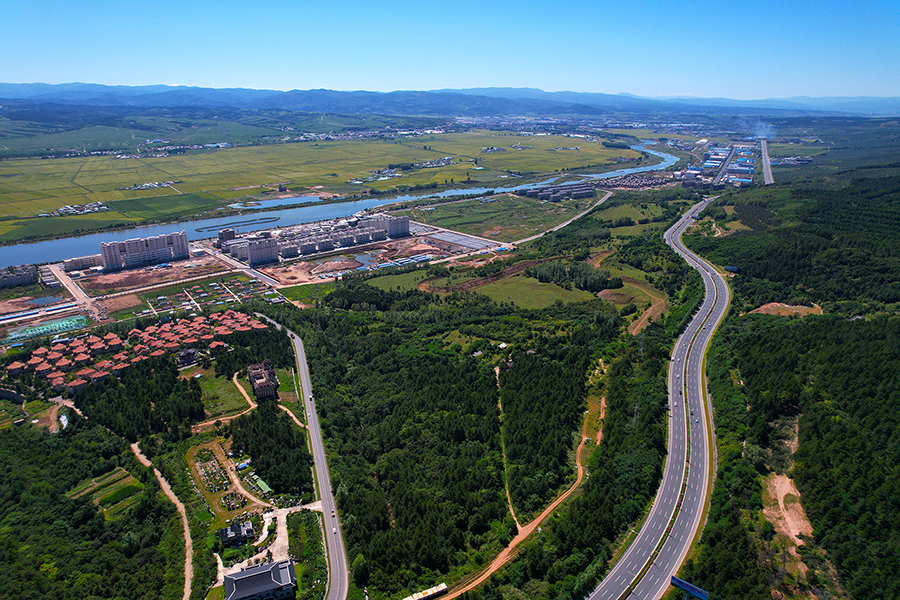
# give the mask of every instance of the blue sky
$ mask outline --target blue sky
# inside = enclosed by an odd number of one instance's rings
[[[394,90],[483,87],[517,87],[659,96],[680,95],[750,99],[797,96],[900,96],[900,3],[893,0],[842,1],[772,0],[674,2],[659,0],[537,2],[529,0],[506,1],[380,2],[350,0],[308,1],[211,1],[4,0],[0,5],[0,82],[81,82],[129,85],[160,84],[278,89]]]

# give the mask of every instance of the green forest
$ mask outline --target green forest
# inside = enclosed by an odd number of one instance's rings
[[[898,375],[900,371],[900,320],[894,310],[900,298],[900,268],[896,253],[900,178],[860,179],[832,189],[761,190],[724,198],[707,211],[716,220],[738,219],[753,230],[722,237],[691,235],[689,245],[715,260],[739,268],[732,284],[737,293],[736,304],[748,308],[770,301],[823,304],[827,315],[800,318],[732,314],[717,334],[708,365],[719,449],[719,469],[700,552],[685,564],[682,574],[718,598],[771,598],[773,589],[790,596],[900,598],[900,537],[896,506],[900,457]],[[772,523],[763,517],[763,478],[771,472],[792,476],[814,530],[797,549],[809,572],[801,576],[776,538]],[[795,453],[790,449],[796,426],[798,434]],[[733,216],[721,207],[734,206]]]
[[[896,252],[900,239],[900,177],[857,180],[844,188],[778,190],[725,196],[703,212],[719,219],[725,219],[724,205],[735,204],[735,217],[751,228],[722,237],[697,234],[686,236],[685,241],[694,251],[719,264],[738,267],[740,276],[733,280],[734,289],[753,306],[775,301],[797,304],[848,301],[900,303],[900,255]]]
[[[853,320],[837,315],[797,320],[761,315],[751,315],[730,320],[719,334],[710,364],[711,390],[714,399],[720,451],[720,467],[707,528],[701,541],[703,552],[685,566],[685,574],[720,598],[771,598],[769,586],[797,587],[820,596],[831,585],[815,549],[822,546],[837,568],[842,583],[850,597],[900,598],[900,523],[895,505],[900,494],[896,472],[900,459],[900,318],[884,316],[867,320]],[[815,532],[800,552],[811,569],[804,581],[794,581],[783,572],[779,557],[771,551],[772,527],[761,519],[762,500],[759,476],[771,471],[782,472],[792,461],[794,479]],[[795,456],[785,456],[785,421],[799,417],[799,443]],[[743,385],[735,385],[732,373],[739,373]]]
[[[70,412],[70,426],[55,435],[25,426],[0,430],[0,544],[0,565],[4,574],[0,581],[0,597],[45,599],[128,598],[151,600],[180,597],[182,591],[184,554],[180,523],[174,506],[161,495],[155,479],[150,472],[137,464],[124,442],[118,437]],[[105,475],[117,466],[123,466],[143,482],[144,489],[137,504],[116,520],[108,521],[89,498],[70,499],[65,494],[83,479]]]

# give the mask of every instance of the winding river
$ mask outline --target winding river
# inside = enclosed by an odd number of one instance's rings
[[[359,211],[396,202],[426,197],[442,197],[483,193],[489,190],[512,191],[530,188],[551,183],[555,177],[543,182],[506,187],[476,188],[458,188],[435,193],[424,192],[381,199],[377,198],[339,203],[321,204],[318,197],[304,197],[262,201],[254,208],[266,208],[290,204],[294,207],[243,216],[234,216],[204,219],[195,221],[144,226],[94,234],[0,247],[0,267],[31,263],[59,262],[68,258],[99,254],[99,243],[165,234],[186,230],[189,240],[208,238],[218,229],[232,227],[238,231],[250,231],[258,229],[283,227],[322,220],[351,216]],[[631,148],[662,158],[662,162],[654,165],[619,169],[602,174],[584,175],[580,181],[591,181],[644,172],[662,170],[676,163],[677,157],[646,148],[646,142]]]

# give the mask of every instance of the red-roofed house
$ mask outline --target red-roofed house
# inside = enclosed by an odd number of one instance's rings
[[[54,363],[63,358],[63,354],[57,352],[51,351],[46,355],[45,359],[49,362]]]
[[[27,367],[27,364],[17,361],[10,364],[7,368],[7,373],[13,376],[18,375],[25,371]]]
[[[99,382],[110,376],[109,372],[103,371],[92,374],[90,379],[92,384]]]
[[[80,365],[89,363],[91,359],[90,355],[86,354],[79,354],[74,357],[75,364]]]
[[[150,357],[155,357],[164,356],[165,352],[162,350],[156,350],[150,353]]]
[[[32,356],[35,356],[42,357],[49,353],[49,349],[45,347],[40,347],[33,351]]]
[[[61,393],[66,387],[64,378],[55,378],[51,380],[51,385],[53,390],[58,393]]]
[[[88,382],[82,379],[76,379],[68,384],[67,387],[70,393],[74,393],[88,386]]]
[[[52,351],[61,353],[65,352],[67,348],[64,344],[56,344],[51,347]]]
[[[87,379],[96,372],[94,369],[87,368],[79,371],[75,373],[76,377],[81,378]]]
[[[38,365],[35,369],[35,374],[39,376],[45,376],[53,371],[53,366],[45,362]]]
[[[131,365],[127,362],[124,362],[113,365],[111,370],[114,375],[118,377]]]
[[[70,359],[63,358],[56,362],[56,367],[61,371],[66,372],[74,368],[74,364]]]

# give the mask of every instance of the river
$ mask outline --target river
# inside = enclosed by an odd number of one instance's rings
[[[440,197],[483,193],[489,190],[512,191],[530,188],[554,182],[555,177],[543,182],[506,187],[460,188],[434,193],[425,192],[382,199],[378,198],[329,204],[321,204],[318,197],[305,197],[260,201],[258,205],[249,208],[265,208],[293,204],[306,204],[302,206],[245,215],[203,219],[194,221],[144,226],[94,234],[0,247],[0,267],[31,263],[59,262],[68,258],[99,254],[99,243],[167,234],[185,230],[190,241],[212,237],[218,229],[231,227],[238,231],[250,231],[264,228],[269,229],[350,216],[360,211],[386,204],[425,197]],[[580,181],[589,181],[664,169],[676,163],[677,157],[638,145],[631,148],[663,158],[663,162],[655,165],[619,169],[602,174],[586,175]]]

